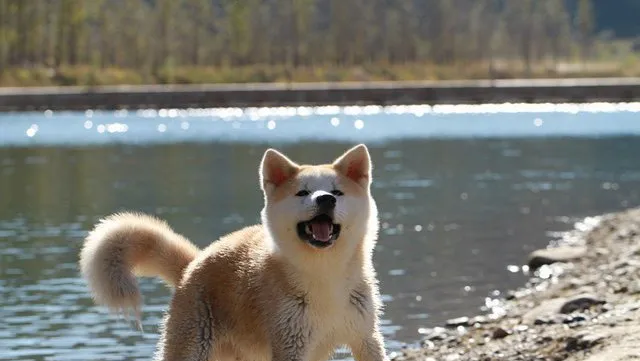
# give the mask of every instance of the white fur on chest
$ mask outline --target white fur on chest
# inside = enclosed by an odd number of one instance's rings
[[[370,328],[373,322],[373,314],[369,312],[363,312],[358,310],[351,300],[352,288],[346,284],[323,287],[319,285],[313,289],[309,290],[308,296],[307,312],[306,312],[308,324],[312,331],[312,337],[310,341],[311,350],[316,349],[317,353],[332,352],[336,346],[348,344],[356,335],[360,335]],[[367,310],[371,310],[372,306],[367,303]],[[331,350],[322,350],[329,347]]]

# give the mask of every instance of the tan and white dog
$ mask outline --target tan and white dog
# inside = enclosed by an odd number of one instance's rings
[[[80,255],[81,272],[87,281],[95,301],[114,310],[132,310],[138,314],[142,300],[135,276],[159,276],[175,289],[161,331],[156,360],[171,361],[245,360],[304,361],[328,360],[339,345],[348,345],[357,361],[387,361],[379,323],[381,304],[376,277],[372,262],[372,254],[378,231],[377,209],[370,192],[372,165],[367,147],[359,144],[330,164],[318,165],[298,165],[282,154],[272,149],[265,151],[260,168],[260,177],[264,198],[261,224],[244,228],[227,235],[201,250],[157,218],[137,213],[118,213],[104,219],[88,234]]]

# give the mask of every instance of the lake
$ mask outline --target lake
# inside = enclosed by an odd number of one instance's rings
[[[375,258],[385,305],[383,327],[389,352],[420,339],[419,328],[437,326],[449,318],[474,314],[504,291],[522,285],[527,279],[521,267],[530,251],[546,246],[584,217],[639,205],[640,185],[640,104],[603,104],[431,106],[228,109],[175,109],[105,112],[0,113],[0,351],[0,360],[150,360],[158,337],[158,325],[171,293],[157,280],[145,279],[140,283],[145,297],[143,312],[144,333],[138,332],[132,324],[94,305],[77,269],[78,252],[85,234],[100,217],[126,208],[156,214],[201,247],[227,232],[258,221],[262,202],[257,180],[259,160],[266,147],[277,147],[295,160],[306,163],[331,161],[354,143],[366,142],[375,164],[373,190],[379,208],[382,227]],[[336,356],[337,360],[350,357],[344,351]]]

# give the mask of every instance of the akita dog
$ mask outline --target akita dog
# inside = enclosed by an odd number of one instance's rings
[[[147,215],[136,213],[118,213],[105,218],[88,234],[80,254],[80,268],[96,302],[113,310],[139,313],[141,297],[135,276],[158,276],[175,289],[163,324],[155,359],[165,361],[243,360],[304,361],[328,360],[340,344],[348,346],[357,361],[378,361],[387,360],[379,324],[381,305],[372,254],[378,231],[377,208],[370,191],[372,165],[367,147],[361,144],[349,150],[331,164],[315,165],[299,165],[274,149],[268,149],[262,158],[259,175],[264,196],[264,207],[261,213],[262,223],[239,230],[225,236],[201,250],[162,221]]]

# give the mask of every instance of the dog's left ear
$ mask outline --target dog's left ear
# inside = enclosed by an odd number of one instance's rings
[[[333,162],[333,165],[336,170],[364,187],[369,187],[371,180],[371,170],[372,166],[370,156],[367,148],[364,144],[360,144],[345,152],[345,153]]]
[[[260,167],[260,178],[262,190],[266,192],[269,189],[276,188],[292,178],[299,171],[299,166],[288,158],[283,154],[273,149],[268,149],[263,156]]]

